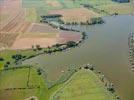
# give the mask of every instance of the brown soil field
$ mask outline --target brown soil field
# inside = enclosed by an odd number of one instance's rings
[[[13,19],[14,19],[15,15],[16,17],[18,13],[22,10],[22,5],[21,7],[22,3],[21,0],[3,0],[3,2],[1,2],[0,7],[0,18],[1,16],[0,23],[0,27],[1,25],[0,30],[4,27]]]
[[[29,28],[27,32],[34,33],[58,33],[58,30],[57,30],[46,24],[43,24],[33,23],[30,28]]]
[[[54,38],[37,38],[39,37],[33,38],[34,37],[30,38],[20,38],[16,39],[16,40],[12,46],[11,45],[11,49],[23,49],[21,50],[26,49],[31,49],[33,45],[40,45],[42,47],[47,47],[52,45],[58,42],[55,41],[58,39]]]
[[[80,40],[81,38],[81,34],[77,32],[72,32],[64,31],[60,31],[59,34],[58,42],[60,43],[64,43],[68,41],[75,41],[76,42]]]
[[[51,6],[56,7],[60,6],[60,5],[59,1],[55,0],[48,0],[44,1],[47,2],[45,3]]]
[[[62,20],[65,22],[87,22],[85,21],[90,20],[90,18],[99,16],[100,15],[96,13],[91,10],[90,10],[83,8],[73,8],[71,9],[54,10],[50,10],[49,13],[52,14],[59,14],[63,15]]]
[[[30,28],[28,33],[25,33],[18,36],[15,41],[10,48],[13,49],[29,49],[33,46],[31,45],[40,45],[42,47],[46,47],[51,46],[57,43],[64,43],[68,41],[76,41],[80,40],[81,36],[81,34],[79,33],[68,31],[63,31],[55,29],[54,29],[50,26],[43,24],[38,24],[34,23]]]
[[[0,31],[3,32],[25,32],[30,24],[30,23],[25,21],[25,15],[24,11],[22,11],[15,16],[17,17],[15,17],[11,20],[9,20],[11,21],[7,23]]]
[[[18,35],[18,33],[4,33],[6,32],[2,33],[1,31],[0,36],[0,48],[5,47],[10,47],[14,42]]]

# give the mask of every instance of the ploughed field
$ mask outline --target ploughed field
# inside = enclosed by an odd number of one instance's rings
[[[64,43],[68,41],[76,41],[76,42],[80,40],[81,38],[81,34],[77,32],[66,31],[62,31],[57,29],[54,29],[50,26],[42,24],[33,23],[31,27],[28,29],[27,33],[20,34],[16,39],[13,44],[12,43],[11,49],[28,49],[32,48],[33,45],[40,45],[42,47],[46,47],[51,46],[57,43]]]
[[[43,15],[56,14],[60,14],[64,17],[60,18],[66,23],[70,22],[74,22],[78,23],[90,21],[91,17],[95,17],[104,16],[103,11],[107,12],[110,14],[117,13],[121,14],[132,13],[134,12],[134,4],[132,0],[131,3],[126,3],[122,4],[114,2],[110,0],[103,0],[99,1],[93,0],[80,0],[82,1],[76,0],[41,0],[37,1],[33,0],[2,0],[0,6],[0,13],[1,11],[0,18],[0,32],[5,33],[6,34],[4,34],[0,34],[0,46],[1,49],[7,48],[12,49],[27,49],[31,48],[32,45],[40,45],[43,47],[50,46],[55,43],[62,41],[72,40],[73,39],[67,39],[63,40],[64,38],[56,40],[54,39],[58,37],[53,38],[49,38],[44,36],[40,42],[39,39],[40,35],[33,41],[30,39],[25,40],[30,43],[28,46],[21,47],[21,48],[14,46],[18,40],[18,42],[17,46],[22,40],[17,39],[20,38],[22,34],[29,32],[33,33],[37,32],[38,33],[43,33],[45,34],[50,32],[52,34],[56,32],[59,36],[63,36],[59,34],[63,31],[57,32],[56,30],[49,27],[45,25],[40,25],[43,23],[37,24],[40,22],[42,14]],[[7,34],[6,33],[10,33],[9,37],[4,35]],[[77,34],[74,38],[79,38]],[[12,41],[9,39],[13,37]],[[88,6],[89,7],[84,7],[84,5]],[[38,23],[34,25],[33,26],[34,23]],[[1,38],[5,37],[6,38],[2,39]],[[78,40],[79,39],[75,39],[73,40]],[[50,41],[51,42],[46,42],[46,41]],[[26,42],[25,45],[27,45]],[[70,31],[69,34],[71,33]],[[71,34],[70,37],[72,36]]]
[[[0,23],[1,27],[0,28],[0,51],[2,48],[2,50],[6,48],[11,49],[29,49],[34,45],[39,45],[42,47],[46,47],[51,46],[57,43],[64,43],[64,42],[73,40],[75,41],[80,39],[80,33],[76,34],[76,36],[75,37],[75,32],[68,32],[60,31],[49,26],[41,23],[35,23],[39,21],[36,20],[41,16],[36,16],[38,15],[37,10],[38,6],[37,8],[33,6],[32,5],[34,2],[31,5],[30,7],[25,7],[26,4],[28,4],[28,1],[22,0],[14,0],[12,3],[12,0],[4,0],[0,6],[0,9],[2,13],[0,14],[1,18]],[[44,4],[43,6],[45,6],[45,2],[46,2],[46,4],[50,4],[51,5],[58,4],[58,1],[55,0],[52,4],[52,1],[44,1],[43,0]],[[63,32],[64,33],[68,33],[65,35],[59,35]],[[72,36],[75,38],[69,38],[71,39],[67,38],[70,37]],[[8,16],[7,18],[5,15],[5,14]],[[40,2],[39,2],[40,4],[42,3]],[[11,2],[11,6],[10,4]],[[16,9],[18,10],[15,10]]]

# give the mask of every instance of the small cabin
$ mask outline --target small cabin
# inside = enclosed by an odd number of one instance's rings
[[[113,1],[121,3],[127,3],[131,1],[129,0],[111,0]]]

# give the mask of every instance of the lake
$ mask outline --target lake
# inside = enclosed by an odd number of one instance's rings
[[[24,61],[23,64],[31,64],[43,67],[47,70],[48,76],[49,78],[54,79],[59,75],[60,75],[62,70],[67,70],[68,66],[80,66],[89,62],[94,64],[96,65],[96,69],[101,71],[107,78],[109,80],[114,83],[117,92],[122,99],[123,100],[134,100],[134,72],[131,71],[130,64],[128,60],[128,54],[129,56],[128,49],[128,34],[134,32],[134,15],[120,15],[118,16],[104,17],[105,22],[106,23],[101,25],[85,26],[74,26],[74,28],[76,28],[83,31],[83,30],[87,32],[88,34],[88,39],[85,40],[79,47],[73,48],[65,52],[53,54],[54,55],[40,55],[31,59]]]

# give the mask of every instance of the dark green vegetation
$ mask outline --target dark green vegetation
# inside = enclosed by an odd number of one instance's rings
[[[104,23],[103,19],[100,17],[96,18],[91,18],[91,20],[90,24],[94,25],[95,24],[100,24]]]

